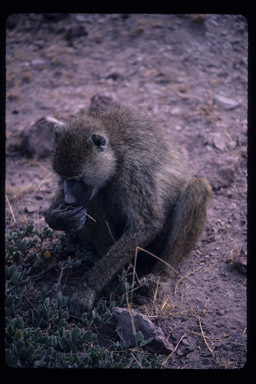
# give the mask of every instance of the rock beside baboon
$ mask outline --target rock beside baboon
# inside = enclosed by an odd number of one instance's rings
[[[130,347],[136,347],[136,338],[134,334],[134,330],[137,335],[139,331],[143,335],[145,340],[153,339],[144,347],[152,353],[169,353],[173,350],[173,346],[166,338],[161,328],[153,323],[148,317],[132,309],[129,310],[124,308],[115,307],[112,312],[112,316],[116,322],[116,331],[121,340],[123,340],[127,343],[129,343]]]

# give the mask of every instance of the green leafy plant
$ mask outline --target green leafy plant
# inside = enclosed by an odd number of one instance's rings
[[[107,348],[98,340],[98,335],[110,320],[112,308],[117,305],[121,306],[125,303],[126,295],[130,292],[132,287],[127,278],[127,271],[123,271],[119,278],[119,289],[111,293],[108,298],[99,299],[90,315],[84,314],[79,318],[74,318],[69,314],[68,305],[68,296],[64,295],[62,281],[64,274],[66,278],[76,274],[80,272],[80,268],[87,268],[87,263],[92,266],[97,258],[93,253],[82,248],[79,253],[67,236],[58,237],[47,227],[38,232],[30,225],[10,232],[6,238],[5,271],[5,356],[6,364],[12,367],[20,367],[35,368],[39,367],[50,368],[155,368],[161,365],[160,357],[146,353],[143,349],[150,340],[145,340],[142,334],[137,334],[137,349],[130,350],[129,346],[120,341],[109,341]]]

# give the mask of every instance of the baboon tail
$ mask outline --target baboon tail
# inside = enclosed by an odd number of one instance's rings
[[[202,178],[197,178],[190,181],[186,187],[171,216],[168,224],[168,229],[169,233],[167,237],[166,245],[161,256],[162,259],[169,263],[173,267],[177,265],[179,261],[191,251],[194,247],[203,230],[206,219],[207,204],[212,195],[211,187],[206,179]],[[155,269],[156,270],[166,270],[164,263],[159,262]]]

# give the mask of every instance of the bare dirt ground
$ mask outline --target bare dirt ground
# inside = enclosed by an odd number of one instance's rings
[[[247,72],[248,39],[246,18],[234,15],[159,15],[75,14],[65,15],[47,14],[29,15],[13,15],[7,20],[6,47],[6,194],[9,202],[6,206],[6,231],[20,224],[32,223],[37,229],[45,226],[43,212],[48,207],[55,188],[55,178],[51,171],[49,158],[28,158],[19,153],[14,144],[22,131],[43,116],[66,117],[89,105],[92,96],[98,92],[109,95],[119,102],[140,108],[158,117],[186,158],[192,176],[205,176],[211,183],[213,190],[213,198],[208,215],[208,221],[202,238],[194,251],[178,269],[184,279],[171,281],[169,299],[152,309],[140,307],[154,322],[161,326],[167,338],[176,348],[165,364],[165,368],[242,368],[246,362],[247,344],[246,258],[247,254]]]

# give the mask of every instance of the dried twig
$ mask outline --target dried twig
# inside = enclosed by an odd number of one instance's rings
[[[16,218],[15,218],[12,207],[9,201],[7,194],[5,195],[8,206],[10,210],[10,212],[11,214],[15,224],[17,224]]]
[[[35,278],[36,280],[39,279],[39,278],[50,270],[55,269],[57,265],[57,263],[53,264],[55,265],[52,265],[46,269],[37,274],[30,276],[30,278]]]
[[[53,179],[53,177],[49,177],[47,178],[47,177],[45,178],[39,183],[38,184],[34,190],[33,193],[35,194],[39,191],[42,186],[52,181]]]
[[[136,272],[135,266],[131,264],[129,264],[129,269],[130,267],[133,271],[134,276],[135,276],[137,281],[140,286],[142,285],[142,283]],[[132,285],[132,292],[138,289],[140,287],[134,288]]]
[[[178,275],[182,277],[178,271],[168,263],[164,260],[152,253],[141,247],[137,246],[135,250],[134,264],[133,269],[134,267],[132,282],[132,288],[134,288],[135,275],[137,260],[138,255],[138,251],[142,251],[146,253],[155,258],[166,265],[169,268],[173,271]],[[157,293],[158,285],[159,284],[158,282],[154,296],[154,301],[155,301]],[[130,303],[132,303],[133,294],[133,290],[132,290]]]
[[[137,363],[140,367],[141,369],[142,367],[142,366],[140,362],[138,360],[131,351],[131,355],[133,358]]]
[[[132,331],[132,333],[135,337],[136,335],[136,330],[134,322],[133,314],[132,313],[131,306],[128,299],[128,294],[126,291],[126,297],[127,309],[128,309],[131,321]]]
[[[204,334],[204,333],[201,322],[200,316],[197,316],[198,318],[200,329],[203,339],[205,343],[205,344],[211,353],[213,357],[214,355],[214,353],[212,349],[209,345]]]
[[[163,362],[163,365],[166,365],[167,361],[168,361],[177,349],[180,343],[185,336],[185,335],[184,333],[178,342],[173,350],[167,357]]]
[[[115,244],[115,239],[112,233],[109,225],[107,220],[105,220],[106,225],[112,239]]]
[[[160,278],[160,276],[158,276],[157,284],[156,287],[153,298],[153,302],[152,305],[154,305],[154,301],[155,302],[157,297],[158,289]]]
[[[96,218],[95,220],[93,217],[86,213],[86,216],[90,218],[92,221],[96,222]]]
[[[205,267],[203,266],[205,265],[201,266],[193,271],[184,276],[181,276],[181,277],[177,282],[175,286],[174,293],[175,294],[176,294],[177,288],[180,282],[185,279],[189,277],[193,274],[197,272],[202,268]]]
[[[26,295],[24,295],[24,297],[27,302],[28,303],[29,303],[32,308],[35,309],[35,307],[31,301],[30,301]]]
[[[137,248],[139,247],[136,247],[135,254],[134,263],[133,270],[132,283],[132,287],[131,298],[130,303],[132,303],[133,296],[133,292],[135,277],[136,270],[137,258],[138,251]]]
[[[135,253],[135,257],[137,257],[137,254],[139,250],[144,252],[155,258],[164,264],[174,272],[178,275],[181,276],[179,272],[177,270],[164,260],[152,253],[143,248],[137,246],[136,249]]]
[[[61,269],[59,278],[57,284],[55,285],[55,289],[56,291],[60,288],[61,282],[63,275],[64,270],[68,267],[66,266],[62,266]]]
[[[58,210],[60,212],[64,212],[68,210],[70,210],[71,205],[70,207],[69,205],[63,208]],[[86,216],[90,218],[92,221],[96,222],[96,219],[95,219],[87,213],[86,212]],[[79,211],[79,212],[83,210],[85,208],[82,206]]]

